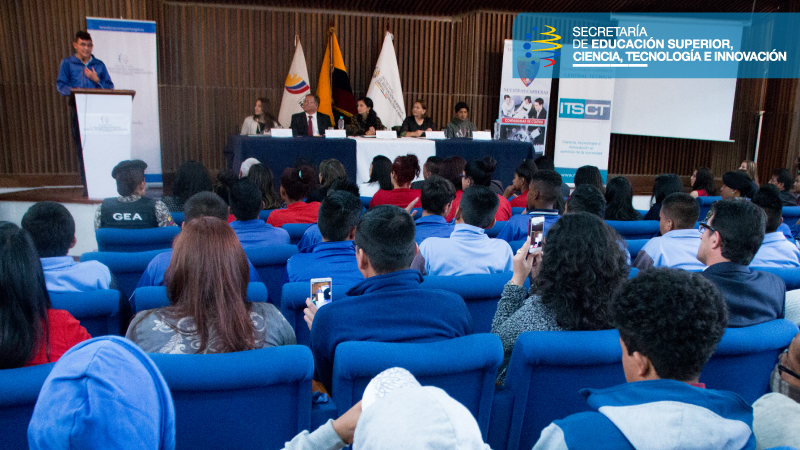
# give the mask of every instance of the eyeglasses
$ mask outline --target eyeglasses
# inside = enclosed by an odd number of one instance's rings
[[[702,235],[707,230],[709,230],[713,233],[718,231],[706,222],[701,222],[698,227],[698,229]]]
[[[796,379],[800,380],[800,375],[781,364],[778,364],[778,368],[779,372],[785,373],[795,378]]]

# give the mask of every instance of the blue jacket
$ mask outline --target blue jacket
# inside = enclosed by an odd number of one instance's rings
[[[441,290],[419,288],[423,278],[418,271],[408,269],[368,278],[356,285],[347,292],[348,297],[337,299],[319,309],[315,316],[311,332],[311,345],[318,377],[328,392],[332,392],[332,374],[335,350],[340,343],[350,341],[363,341],[421,343],[438,341],[472,334],[472,319],[463,299],[457,294]]]
[[[758,251],[751,262],[749,266],[758,268],[767,267],[800,267],[800,252],[793,240],[788,240],[783,233],[779,231],[765,234],[763,241]]]
[[[752,270],[748,267],[730,262],[723,262],[709,266],[702,274],[716,285],[728,305],[729,315],[728,327],[745,327],[785,317],[785,285],[782,279],[776,275],[762,271]]]
[[[284,282],[298,282],[309,281],[313,278],[331,277],[334,284],[345,286],[348,289],[365,279],[358,268],[353,241],[342,241],[340,242],[321,242],[313,246],[310,253],[297,253],[287,261]]]
[[[532,210],[525,214],[517,214],[512,216],[507,222],[505,227],[498,234],[497,239],[505,240],[506,242],[510,242],[527,239],[529,222],[531,216],[541,215],[545,216],[544,230],[545,236],[553,224],[560,218],[557,210],[545,210]]]
[[[57,89],[61,96],[70,96],[70,88],[98,88],[113,89],[114,85],[103,62],[96,58],[92,57],[89,62],[85,65],[75,54],[62,60],[57,80]],[[84,68],[94,69],[98,76],[100,83],[95,83],[84,75]]]
[[[155,256],[148,265],[143,274],[136,288],[151,286],[163,286],[165,273],[169,265],[173,251],[169,250]],[[252,264],[248,259],[249,273],[249,282],[261,282],[260,277]]]
[[[259,219],[245,221],[234,221],[229,224],[236,234],[243,248],[245,249],[257,247],[267,247],[277,245],[290,244],[290,237],[287,231],[282,228],[277,228],[270,225]]]
[[[567,449],[571,450],[604,448],[613,449],[742,449],[756,449],[756,440],[751,430],[753,418],[752,408],[736,393],[699,388],[674,380],[660,379],[656,380],[632,382],[602,390],[585,389],[581,391],[594,411],[575,414],[564,419],[555,421],[543,430],[540,438],[532,450],[557,449]]]
[[[437,215],[430,215],[416,219],[416,234],[415,239],[418,245],[428,237],[436,237],[449,238],[454,229],[454,222],[448,223],[444,217]]]
[[[313,246],[318,243],[322,242],[322,236],[318,224],[315,223],[309,226],[304,233],[297,245],[300,253],[308,253],[313,251]]]

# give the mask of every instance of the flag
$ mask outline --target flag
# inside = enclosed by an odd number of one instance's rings
[[[402,124],[406,116],[400,79],[396,56],[392,41],[394,36],[387,31],[383,45],[366,95],[372,100],[374,105],[373,109],[381,120],[382,124],[389,129]]]
[[[298,113],[303,112],[302,106],[305,96],[311,93],[307,68],[303,50],[298,38],[296,41],[296,50],[286,80],[278,120],[282,127],[289,127],[291,123],[291,115]]]
[[[337,117],[343,116],[350,117],[356,113],[356,103],[335,33],[332,27],[330,33],[331,39],[326,50],[318,83],[317,95],[321,98],[319,111],[329,115],[335,123]],[[330,73],[331,65],[331,53],[333,57],[333,74]],[[334,116],[334,109],[337,114]]]

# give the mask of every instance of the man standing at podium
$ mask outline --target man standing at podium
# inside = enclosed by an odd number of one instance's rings
[[[69,103],[72,133],[76,148],[79,164],[81,179],[84,189],[84,196],[87,196],[84,164],[82,153],[82,143],[80,135],[77,110],[74,97],[70,95],[71,88],[96,88],[113,89],[114,85],[103,62],[92,56],[93,45],[91,35],[85,31],[78,31],[72,44],[75,50],[75,54],[62,60],[57,81],[57,88],[60,95],[70,97]]]

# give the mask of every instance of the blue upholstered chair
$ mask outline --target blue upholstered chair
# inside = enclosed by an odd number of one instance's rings
[[[795,225],[800,218],[800,206],[784,206],[782,209],[782,215],[784,223],[790,226]]]
[[[648,212],[650,211],[646,209],[644,210],[637,210],[643,218],[647,213]]]
[[[285,244],[267,247],[246,249],[245,252],[258,273],[260,280],[266,285],[269,296],[269,302],[274,304],[280,310],[283,271],[289,258],[298,252],[297,245]]]
[[[294,330],[298,345],[310,346],[310,331],[304,319],[304,313],[303,311],[306,306],[305,300],[310,297],[310,282],[290,282],[283,285],[282,296],[280,304],[282,313]],[[348,287],[343,285],[333,284],[332,289],[333,294],[332,299],[336,301],[344,297]]]
[[[516,253],[522,246],[525,242],[525,240],[516,240],[518,241],[513,241],[509,242],[509,244],[511,248],[513,253]]]
[[[312,224],[289,223],[281,226],[281,227],[288,232],[290,236],[291,244],[296,246],[298,244],[304,233]]]
[[[765,268],[753,267],[750,269],[772,273],[779,276],[785,283],[787,291],[796,289],[800,289],[800,268],[789,268],[767,267]]]
[[[352,341],[338,344],[334,361],[332,395],[335,400],[339,416],[360,400],[369,381],[383,370],[394,367],[403,367],[412,373],[422,385],[431,385],[441,388],[471,411],[477,421],[485,439],[487,435],[497,370],[503,359],[503,348],[499,337],[493,334],[475,334],[458,338],[428,343],[393,343]]]
[[[170,249],[174,239],[180,231],[180,227],[174,226],[169,227],[161,227],[146,229],[138,229],[132,230],[128,229],[100,228],[96,230],[96,237],[99,251],[104,252],[142,252],[163,249]]]
[[[274,209],[269,209],[271,210],[264,210],[260,211],[259,215],[259,219],[265,221],[267,220],[272,211],[274,211]]]
[[[707,388],[736,392],[750,404],[769,391],[769,377],[777,361],[777,356],[787,347],[798,332],[798,327],[788,320],[780,319],[748,327],[727,329],[713,356],[706,365],[700,377],[700,382],[705,383]]]
[[[278,449],[300,432],[310,429],[313,359],[308,347],[294,345],[231,353],[188,355],[150,354],[169,386],[175,407],[177,449],[220,448],[253,449]]]
[[[711,205],[715,202],[721,200],[721,196],[707,196],[705,197],[697,197],[697,201],[700,209],[699,220],[703,222],[708,212],[711,208]]]
[[[441,289],[459,294],[465,301],[473,320],[473,333],[491,333],[491,326],[504,286],[511,278],[512,272],[499,273],[483,275],[448,276],[426,276],[420,287],[427,289]]]
[[[626,383],[622,366],[618,332],[614,330],[596,331],[538,331],[522,333],[514,346],[506,377],[505,386],[496,392],[490,428],[489,443],[494,450],[530,450],[538,439],[542,430],[554,420],[561,419],[571,414],[590,410],[579,390],[585,388],[604,388]]]
[[[28,449],[27,430],[37,398],[45,380],[55,363],[26,367],[0,370],[0,430],[3,430],[0,442],[0,449]]]
[[[169,301],[165,286],[148,286],[137,288],[134,293],[130,298],[131,308],[134,314],[146,310],[169,306]],[[251,302],[267,302],[268,297],[268,293],[264,284],[259,282],[252,282],[248,284],[247,300]]]
[[[647,243],[650,239],[625,239],[628,246],[628,251],[630,255],[631,261],[632,262],[635,260],[638,254],[641,250]]]
[[[81,325],[87,330],[92,337],[107,335],[120,335],[121,327],[119,311],[120,303],[120,293],[116,290],[107,289],[83,292],[49,293],[52,308],[68,311],[72,316],[79,320]]]
[[[521,207],[513,207],[511,208],[512,212],[512,216],[513,215],[521,214],[527,208]]]
[[[109,252],[90,252],[84,253],[81,257],[81,261],[97,260],[107,266],[116,278],[120,288],[125,296],[129,298],[133,293],[149,263],[155,256],[167,250],[166,249],[143,252],[131,253]]]
[[[641,239],[649,239],[657,236],[660,230],[659,227],[659,222],[654,220],[628,221],[618,221],[606,220],[606,223],[613,228],[626,240]]]
[[[492,228],[485,230],[487,235],[491,238],[496,238],[500,233],[507,223],[507,221],[499,221],[495,223],[495,224]]]
[[[184,213],[182,212],[170,212],[171,215],[175,224],[179,227],[181,226],[184,220]]]
[[[360,200],[363,207],[363,208],[368,209],[369,209],[369,206],[372,199],[372,197],[360,196]]]

